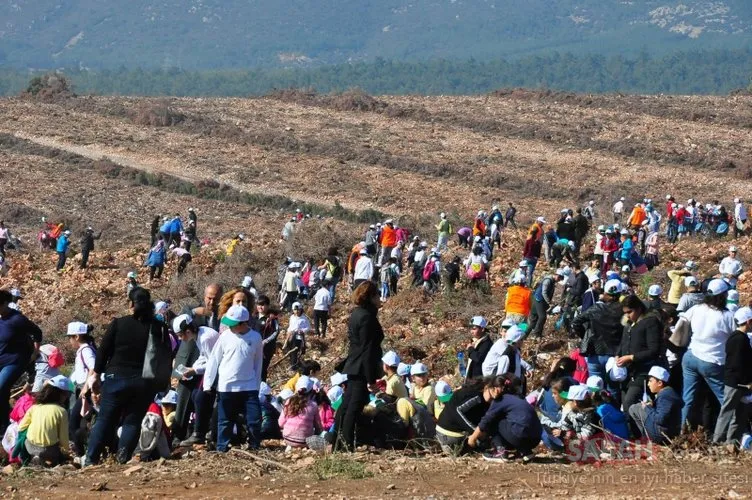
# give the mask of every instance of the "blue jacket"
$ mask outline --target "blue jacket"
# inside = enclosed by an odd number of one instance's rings
[[[166,252],[164,248],[160,250],[154,250],[150,251],[147,257],[146,261],[146,265],[150,267],[158,267],[164,265],[166,258]]]
[[[172,221],[167,220],[169,221],[164,222],[160,227],[160,232],[165,234],[169,234],[170,233]]]
[[[666,387],[658,393],[654,402],[654,406],[650,406],[646,407],[646,420],[645,425],[651,439],[659,444],[665,442],[664,434],[669,438],[673,438],[679,435],[681,428],[681,410],[683,406],[682,398],[678,395],[674,389],[670,387]]]
[[[33,347],[32,342],[42,343],[42,333],[38,326],[32,322],[21,313],[17,311],[10,310],[8,315],[4,318],[0,318],[0,366],[8,366],[19,363],[26,366],[33,351]]]
[[[629,238],[622,243],[620,253],[621,259],[629,259],[633,249],[634,245],[632,240]]]
[[[506,394],[500,399],[493,402],[488,410],[479,423],[479,427],[483,432],[493,435],[501,432],[498,429],[502,421],[507,420],[510,425],[509,429],[514,436],[519,439],[532,440],[536,439],[540,440],[543,430],[542,426],[534,408],[526,400],[511,394]]]
[[[64,234],[58,238],[56,252],[61,253],[67,252],[68,248],[70,244],[69,238]]]
[[[182,223],[180,219],[181,218],[176,217],[171,221],[170,222],[170,227],[169,232],[172,233],[180,233],[183,229]]]
[[[601,419],[602,427],[611,433],[623,439],[629,439],[629,432],[626,419],[625,414],[618,410],[613,405],[604,403],[598,406],[596,410]]]

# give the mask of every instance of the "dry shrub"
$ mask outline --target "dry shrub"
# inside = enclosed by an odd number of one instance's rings
[[[140,104],[133,110],[129,114],[130,120],[137,125],[157,127],[167,127],[177,125],[185,120],[185,115],[174,110],[167,101],[162,101],[152,102],[148,101]]]
[[[296,224],[291,238],[285,242],[285,248],[286,255],[301,262],[308,258],[313,258],[317,261],[324,258],[331,247],[336,247],[343,264],[353,244],[363,238],[357,226],[340,221],[331,220],[305,219],[302,223]]]
[[[388,104],[371,96],[360,89],[357,88],[348,90],[341,94],[328,96],[325,99],[329,108],[339,111],[358,111],[375,112],[380,111],[386,108]]]
[[[64,75],[56,73],[49,73],[32,78],[26,90],[22,93],[22,97],[28,97],[48,102],[63,100],[75,97],[70,82]]]

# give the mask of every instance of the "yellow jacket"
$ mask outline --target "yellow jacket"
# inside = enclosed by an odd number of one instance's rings
[[[31,443],[40,447],[52,446],[58,444],[63,451],[67,452],[69,447],[68,422],[68,413],[60,406],[56,404],[48,404],[40,405],[34,404],[27,412],[19,425],[19,431],[27,430],[27,438]]]

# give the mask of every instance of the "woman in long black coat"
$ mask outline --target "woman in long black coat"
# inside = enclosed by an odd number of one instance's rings
[[[369,402],[369,389],[382,374],[382,353],[381,344],[384,338],[383,330],[377,318],[378,309],[381,305],[379,290],[373,282],[366,282],[356,288],[353,295],[353,303],[357,306],[351,314],[348,326],[349,348],[348,355],[341,370],[348,377],[347,384],[342,403],[336,415],[336,425],[339,449],[355,450],[355,429],[364,408]]]

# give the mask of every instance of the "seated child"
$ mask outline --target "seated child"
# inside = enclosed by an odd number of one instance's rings
[[[668,385],[669,373],[664,367],[654,366],[650,369],[647,384],[649,390],[656,395],[654,403],[642,402],[633,404],[628,411],[630,416],[634,421],[642,436],[658,444],[668,444],[669,440],[679,435],[681,427],[681,411],[683,404],[682,398]]]
[[[296,384],[296,392],[285,404],[278,420],[287,449],[306,447],[306,441],[308,437],[323,432],[317,404],[311,400],[312,381],[306,376],[301,376]]]
[[[314,392],[313,399],[317,404],[322,427],[324,431],[328,431],[334,425],[335,419],[335,411],[329,398],[327,392],[320,388]]]
[[[561,397],[567,400],[567,404],[562,408],[562,420],[560,430],[560,434],[565,441],[576,439],[588,439],[594,435],[596,430],[594,426],[596,413],[590,395],[590,393],[586,385],[572,385],[567,392],[561,394]]]
[[[434,417],[438,420],[443,410],[445,405],[451,398],[453,393],[452,388],[445,380],[439,380],[434,387],[436,398],[434,402],[433,413]]]
[[[173,424],[175,420],[175,408],[176,410],[178,396],[176,391],[170,389],[161,401],[162,414],[165,423],[168,429],[171,429]]]
[[[382,357],[383,369],[385,376],[381,379],[385,382],[386,386],[384,391],[386,394],[395,398],[408,398],[408,391],[400,377],[397,373],[397,368],[400,362],[399,356],[393,351],[389,351]]]
[[[35,404],[27,411],[19,425],[19,434],[26,430],[26,435],[23,450],[14,448],[13,456],[22,456],[24,450],[32,461],[38,461],[41,465],[54,466],[65,461],[69,446],[67,404],[73,389],[73,384],[67,377],[59,375],[47,380],[37,395]],[[20,443],[20,438],[16,448]]]
[[[618,408],[618,404],[609,391],[604,389],[604,382],[602,378],[598,376],[590,376],[585,383],[591,393],[594,407],[601,423],[601,427],[611,434],[623,439],[629,439],[629,431],[626,416]]]
[[[401,362],[397,366],[397,374],[401,379],[403,383],[409,392],[411,388],[410,371],[411,373],[411,365]]]
[[[317,377],[322,368],[316,360],[303,360],[299,365],[296,374],[287,381],[283,387],[283,389],[288,389],[294,393],[297,381],[301,376]]]
[[[259,399],[261,410],[262,419],[261,430],[261,440],[276,439],[282,439],[281,431],[278,423],[281,407],[278,409],[272,400],[275,399],[270,388],[267,383],[262,381],[260,384],[259,395]]]
[[[142,462],[164,458],[169,458],[171,454],[171,439],[170,432],[163,416],[164,408],[152,401],[141,423],[141,430],[138,443],[134,454],[139,456]]]

